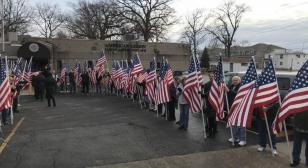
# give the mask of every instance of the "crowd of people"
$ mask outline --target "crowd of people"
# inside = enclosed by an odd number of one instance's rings
[[[117,89],[111,79],[111,76],[108,72],[100,76],[96,73],[96,82],[91,84],[90,74],[86,71],[80,75],[80,86],[78,86],[73,70],[66,74],[66,78],[64,83],[60,83],[59,76],[47,69],[32,78],[32,84],[34,88],[35,98],[41,101],[46,97],[48,107],[50,107],[52,103],[55,108],[56,104],[54,95],[56,90],[68,92],[74,94],[79,91],[83,94],[89,94],[91,90],[99,94],[105,93],[121,95],[133,98],[134,100],[138,100],[143,108],[155,111],[162,117],[166,117],[167,121],[175,122],[179,127],[177,129],[187,131],[189,124],[189,106],[183,95],[186,77],[175,77],[174,83],[169,89],[170,101],[167,103],[156,105],[147,98],[145,81],[136,84],[136,91],[134,94],[126,93],[125,91]],[[276,143],[276,134],[271,131],[273,129],[267,129],[272,125],[279,107],[279,102],[268,106],[254,109],[254,114],[256,121],[258,131],[259,141],[257,151],[264,152],[267,146],[271,148],[274,155],[278,155]],[[202,85],[202,89],[199,93],[204,101],[203,110],[206,134],[208,138],[215,138],[217,131],[217,125],[216,114],[208,100],[214,74],[211,72],[208,73],[209,81]],[[290,166],[294,167],[298,165],[300,161],[300,156],[302,141],[308,142],[308,111],[294,116],[294,138],[292,157],[293,155],[293,162]],[[11,83],[12,99],[14,99],[12,109],[6,109],[2,110],[2,122],[7,125],[11,111],[18,112],[18,96],[24,85],[22,80],[15,85]],[[228,108],[230,108],[240,87],[241,79],[239,76],[232,76],[231,85],[225,87],[226,95],[227,97],[225,110],[227,119]],[[228,141],[239,146],[246,146],[246,127],[231,126],[231,135]],[[306,163],[308,163],[308,145],[306,145]],[[180,114],[178,119],[175,114],[176,109],[179,109]]]

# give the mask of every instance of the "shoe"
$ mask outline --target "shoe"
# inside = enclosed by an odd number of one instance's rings
[[[262,152],[265,151],[265,147],[259,146],[257,149],[258,152]],[[276,152],[277,152],[277,151],[276,150]]]
[[[228,141],[232,143],[234,142],[234,139],[233,138],[229,138]]]
[[[292,161],[294,162],[290,164],[290,167],[297,167],[299,165],[299,161]]]
[[[246,141],[241,141],[237,144],[240,146],[245,146],[246,145]]]
[[[274,156],[278,155],[278,153],[276,149],[273,149],[272,153],[274,154],[272,155],[276,155]]]
[[[179,125],[180,125],[180,121],[177,121],[176,124]]]
[[[180,130],[184,129],[185,128],[181,126],[177,128],[179,129]]]

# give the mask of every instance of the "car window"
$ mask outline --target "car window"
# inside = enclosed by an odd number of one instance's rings
[[[281,77],[277,77],[279,89],[282,90],[288,90],[290,86],[290,79],[289,78]]]

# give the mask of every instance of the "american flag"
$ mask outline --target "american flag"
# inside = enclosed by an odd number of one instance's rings
[[[23,77],[22,76],[24,67],[22,62],[21,61],[22,59],[20,58],[15,65],[13,70],[12,71],[12,72],[14,76],[13,80],[13,84],[15,85],[20,81],[21,81]]]
[[[155,59],[154,57],[153,61],[150,62],[150,71],[146,79],[146,94],[147,94],[151,101],[155,101],[155,82],[157,78],[156,72]]]
[[[255,87],[256,85],[257,90],[256,91],[256,96],[254,106],[257,107],[267,106],[268,105],[278,101],[279,99],[279,91],[274,68],[272,61],[273,60],[269,60],[269,61],[259,77],[258,77]]]
[[[224,117],[224,92],[225,86],[223,78],[223,71],[222,62],[222,58],[220,57],[215,71],[214,72],[214,78],[212,82],[211,88],[209,92],[209,96],[208,98],[211,105],[216,112],[216,118],[222,120]]]
[[[148,75],[148,74],[144,69],[139,75],[136,80],[138,83],[143,83],[143,81],[145,81]]]
[[[131,74],[133,69],[132,59],[130,64],[128,64],[128,72],[129,70],[128,79],[127,92],[130,93],[136,93],[136,90],[135,77]]]
[[[132,64],[133,62],[133,68],[131,74],[133,76],[134,76],[142,72],[143,68],[143,67],[140,61],[138,54],[136,54],[133,58]]]
[[[281,131],[276,128],[278,128],[278,124],[285,120],[290,115],[308,111],[308,61],[305,62],[305,63],[298,72],[295,79],[292,84],[289,90],[289,92],[285,97],[282,103],[275,120],[273,124],[274,128],[273,126],[274,131]]]
[[[107,59],[104,53],[104,51],[102,51],[101,57],[98,59],[96,64],[95,67],[96,72],[98,72],[98,77],[101,76],[102,76],[102,73],[103,75],[105,69],[104,64],[107,63]]]
[[[64,84],[65,82],[65,75],[67,70],[66,67],[63,67],[60,74],[60,83]]]
[[[160,79],[158,81],[157,87],[156,100],[158,104],[166,103],[170,101],[170,96],[169,92],[168,85],[166,78],[166,64],[164,60],[163,60],[161,65],[159,75]]]
[[[252,113],[254,105],[254,101],[256,93],[255,83],[257,79],[257,74],[255,64],[253,59],[251,59],[248,69],[241,82],[241,86],[240,87],[233,103],[230,110],[227,126],[235,125],[238,126],[243,127],[247,127],[249,128],[251,124]]]
[[[166,59],[166,67],[165,65],[166,71],[166,80],[168,84],[169,87],[171,85],[174,84],[174,82],[173,73],[171,68],[170,65]]]
[[[97,81],[96,80],[96,73],[95,69],[90,70],[88,71],[91,83],[94,85],[95,85]],[[99,76],[98,75],[98,77],[99,77]]]
[[[126,60],[122,62],[122,69],[123,73],[121,83],[121,88],[125,90],[127,93],[127,88],[129,73],[129,69],[127,60]]]
[[[75,70],[74,69],[74,74],[76,86],[80,86],[81,82],[81,69],[80,64],[77,64]]]
[[[201,112],[202,110],[202,101],[201,96],[199,93],[200,90],[201,92],[202,78],[202,77],[198,60],[193,57],[191,57],[191,61],[188,70],[188,76],[185,82],[183,94],[190,107],[190,111],[193,112]]]
[[[32,65],[32,58],[33,58],[32,56],[27,66],[26,67],[24,75],[24,79],[27,83],[26,82],[27,87],[31,82],[32,84],[32,71],[31,73]]]
[[[10,101],[10,88],[8,76],[8,72],[6,59],[0,58],[0,111],[1,111],[8,105],[8,101]]]

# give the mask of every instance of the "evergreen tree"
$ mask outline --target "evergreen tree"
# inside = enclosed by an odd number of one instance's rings
[[[202,62],[200,64],[201,68],[209,69],[210,68],[209,59],[209,55],[207,49],[207,47],[205,47],[202,54],[200,62]]]

